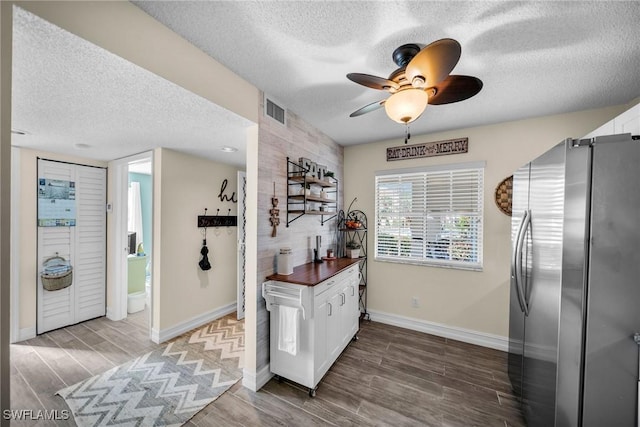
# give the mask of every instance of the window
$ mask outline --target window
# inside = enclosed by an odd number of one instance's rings
[[[484,162],[440,166],[428,168],[376,172],[375,181],[375,254],[376,260],[477,270],[482,270],[483,184],[484,166]]]

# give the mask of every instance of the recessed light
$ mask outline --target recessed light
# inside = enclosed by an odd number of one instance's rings
[[[225,146],[221,148],[221,151],[226,153],[230,153],[237,152],[238,150],[237,148],[226,146]]]
[[[86,149],[91,147],[90,145],[83,143],[75,143],[74,146],[74,148],[79,149]]]

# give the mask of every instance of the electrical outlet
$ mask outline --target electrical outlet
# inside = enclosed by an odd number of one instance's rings
[[[414,308],[419,308],[419,299],[416,297],[412,297],[411,300],[411,306]]]

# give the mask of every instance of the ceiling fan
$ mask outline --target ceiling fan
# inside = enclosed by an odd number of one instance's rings
[[[375,110],[384,106],[387,114],[391,119],[399,123],[407,124],[417,119],[424,111],[427,104],[438,105],[453,103],[467,99],[477,94],[482,88],[483,84],[481,80],[475,77],[462,75],[449,75],[457,63],[461,54],[461,46],[457,41],[449,38],[445,38],[436,41],[421,49],[417,44],[405,44],[395,49],[393,53],[393,60],[399,67],[387,79],[363,73],[347,73],[347,78],[354,82],[370,88],[388,91],[391,95],[387,98],[367,105],[353,112],[349,117],[356,117]]]

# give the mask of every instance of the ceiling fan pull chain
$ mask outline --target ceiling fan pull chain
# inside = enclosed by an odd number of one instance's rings
[[[410,125],[406,124],[406,129],[405,144],[407,144],[409,139],[411,138],[411,136],[409,126]]]

